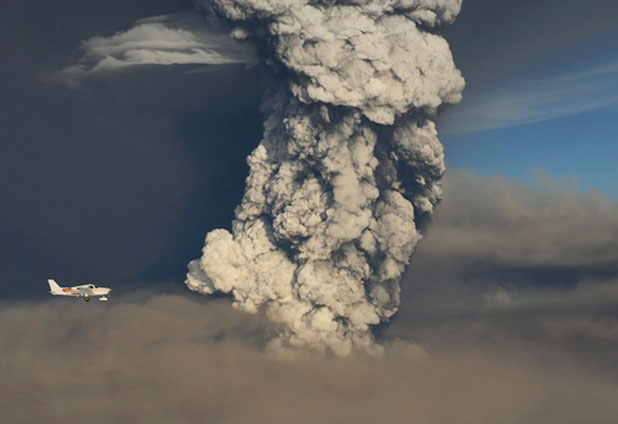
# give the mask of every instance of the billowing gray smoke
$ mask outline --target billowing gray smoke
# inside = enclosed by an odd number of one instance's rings
[[[271,343],[271,348],[309,347],[343,356],[352,351],[381,352],[372,337],[371,327],[393,317],[400,303],[399,280],[420,237],[414,218],[430,212],[442,195],[440,181],[445,169],[443,152],[432,117],[441,105],[459,102],[465,82],[454,64],[447,42],[436,33],[436,27],[452,22],[459,12],[462,0],[212,0],[199,5],[233,22],[236,38],[258,37],[266,41],[272,54],[271,63],[284,71],[288,81],[270,94],[263,106],[266,117],[263,140],[247,159],[251,168],[242,202],[237,208],[231,232],[218,228],[207,235],[202,257],[190,263],[186,283],[190,289],[205,294],[219,292],[232,294],[237,308],[252,313],[263,307],[270,318],[285,325],[282,334]]]

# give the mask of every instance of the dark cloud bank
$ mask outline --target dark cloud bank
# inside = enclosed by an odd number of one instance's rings
[[[0,407],[3,422],[20,423],[198,422],[219,423],[325,422],[504,423],[614,423],[618,412],[618,376],[613,361],[618,350],[618,322],[615,311],[618,295],[618,206],[597,195],[579,197],[557,187],[544,187],[534,191],[507,181],[451,172],[446,185],[446,195],[403,283],[403,307],[393,323],[379,332],[388,349],[382,358],[355,356],[344,359],[317,357],[305,353],[291,358],[276,358],[262,350],[277,329],[259,315],[242,314],[231,309],[226,299],[206,300],[197,296],[136,292],[103,305],[57,298],[38,303],[4,303],[0,310]]]
[[[466,77],[468,90],[489,83],[500,77],[511,76],[521,71],[521,66],[525,66],[536,60],[550,58],[554,55],[585,45],[596,39],[597,46],[589,45],[588,49],[602,48],[603,36],[610,40],[609,34],[615,33],[617,27],[618,3],[612,0],[592,0],[584,2],[579,0],[465,0],[461,13],[454,25],[446,29],[445,33],[454,53],[456,62]]]

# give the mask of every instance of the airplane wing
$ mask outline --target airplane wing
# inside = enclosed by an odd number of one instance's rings
[[[84,298],[84,300],[89,301],[90,297],[95,297],[99,295],[95,291],[97,287],[91,284],[87,285],[83,285],[70,287],[66,288],[71,294],[75,296]]]

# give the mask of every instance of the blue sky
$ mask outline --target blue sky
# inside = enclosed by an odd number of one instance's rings
[[[463,103],[446,112],[440,128],[445,143],[448,163],[452,166],[471,169],[485,175],[501,174],[530,183],[535,183],[541,173],[563,182],[579,192],[598,191],[618,201],[618,170],[616,163],[618,148],[616,129],[618,121],[618,48],[614,42],[617,32],[610,31],[583,42],[569,45],[511,69],[506,77],[499,77],[487,84],[476,85],[467,91]]]

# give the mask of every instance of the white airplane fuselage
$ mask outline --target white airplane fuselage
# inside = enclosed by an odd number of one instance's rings
[[[111,291],[111,288],[105,287],[97,287],[93,284],[89,284],[67,287],[61,287],[52,279],[48,279],[49,290],[50,294],[59,296],[82,297],[85,301],[89,301],[91,297],[98,297],[100,301],[108,301],[107,297]]]

